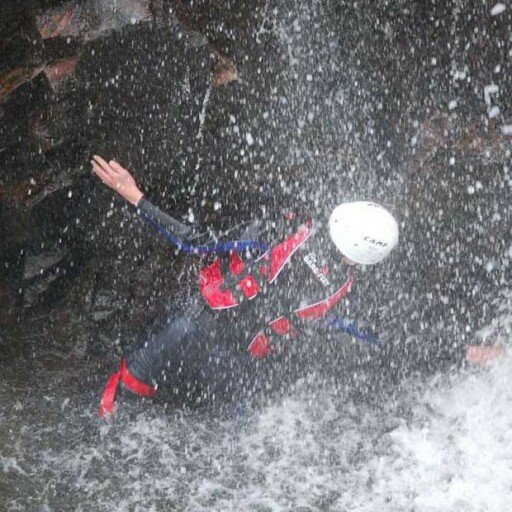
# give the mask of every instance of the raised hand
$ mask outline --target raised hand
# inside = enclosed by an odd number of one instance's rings
[[[103,183],[118,193],[129,202],[136,206],[139,202],[143,195],[129,171],[113,160],[107,162],[98,155],[94,155],[91,161],[94,173],[100,178]]]

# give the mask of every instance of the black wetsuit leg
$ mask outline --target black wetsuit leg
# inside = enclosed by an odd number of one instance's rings
[[[197,366],[197,362],[208,337],[208,324],[211,319],[203,313],[195,316],[186,311],[178,311],[173,314],[159,330],[147,337],[125,355],[126,362],[131,373],[138,379],[146,383],[156,385],[160,388],[173,385],[172,380],[177,380],[179,376],[192,376]]]
[[[129,370],[132,375],[143,382],[157,386],[158,390],[156,397],[168,401],[201,397],[210,401],[228,401],[252,394],[260,387],[258,365],[239,344],[240,332],[230,326],[229,322],[222,320],[208,309],[203,309],[198,313],[197,308],[186,308],[186,311],[179,311],[173,314],[164,325],[154,334],[149,336],[124,356]]]

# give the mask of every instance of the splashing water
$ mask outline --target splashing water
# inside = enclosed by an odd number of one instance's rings
[[[4,445],[0,466],[6,486],[0,487],[7,510],[101,510],[110,511],[143,510],[232,511],[242,510],[359,511],[504,511],[512,497],[510,483],[512,476],[512,385],[512,358],[505,357],[490,368],[409,381],[402,392],[378,405],[351,402],[343,391],[323,386],[316,382],[299,382],[286,398],[272,400],[263,407],[234,418],[203,411],[176,411],[136,404],[129,419],[124,411],[113,425],[99,425],[87,395],[64,401],[47,396],[22,406],[19,401],[4,408],[0,432]],[[25,425],[16,425],[21,407],[25,407]]]

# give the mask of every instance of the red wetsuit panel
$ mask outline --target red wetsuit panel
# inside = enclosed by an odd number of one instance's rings
[[[221,269],[221,261],[217,260],[212,264],[202,269],[199,276],[199,285],[202,294],[209,306],[213,309],[223,309],[233,307],[238,304],[232,291],[228,289],[223,289],[224,279]]]
[[[282,316],[269,323],[269,325],[276,334],[283,335],[287,334],[292,330],[293,326],[288,318]]]
[[[248,350],[254,358],[261,358],[267,356],[271,351],[270,341],[266,335],[262,332],[259,332],[251,342],[248,348]]]
[[[270,269],[269,282],[273,282],[277,277],[279,273],[293,254],[307,239],[311,233],[311,229],[306,225],[302,225],[297,232],[271,250],[270,257],[271,262]]]
[[[253,298],[260,292],[260,287],[255,278],[251,274],[242,279],[238,284],[239,288],[249,300]]]
[[[236,276],[242,273],[245,267],[245,265],[242,259],[238,253],[234,252],[233,252],[229,254],[229,267],[232,274]]]
[[[311,305],[295,310],[295,314],[302,319],[313,320],[322,318],[344,297],[350,292],[353,281],[353,277],[350,277],[341,288],[332,295],[324,300],[312,305]]]
[[[221,261],[218,260],[200,271],[199,284],[202,295],[212,309],[224,309],[233,307],[239,304],[232,290],[225,288],[225,278],[222,273]],[[262,257],[263,261],[269,261],[269,265],[263,263],[260,267],[260,274],[272,283],[293,254],[307,239],[311,232],[311,224],[300,226],[297,232],[278,245],[268,254]],[[244,262],[238,253],[232,252],[229,256],[229,266],[230,276],[240,276],[238,282],[232,286],[237,286],[247,298],[252,299],[259,293],[261,289],[254,276],[250,275],[241,277],[246,267]]]

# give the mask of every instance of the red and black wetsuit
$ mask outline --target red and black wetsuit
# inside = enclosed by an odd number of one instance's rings
[[[260,222],[243,223],[222,236],[209,231],[198,232],[167,215],[143,198],[138,206],[138,213],[181,250],[191,254],[218,254],[217,258],[204,266],[199,272],[197,294],[190,302],[171,318],[160,331],[126,354],[120,371],[111,377],[103,396],[101,412],[111,412],[118,382],[122,382],[125,388],[142,395],[161,393],[181,394],[199,390],[215,394],[227,394],[244,387],[257,387],[255,375],[260,361],[280,357],[287,347],[308,342],[301,334],[309,323],[322,319],[340,304],[351,288],[354,280],[353,270],[342,262],[342,256],[330,240],[327,226],[310,221],[294,226],[283,221],[269,230]],[[278,234],[276,242],[267,244],[271,231]]]

